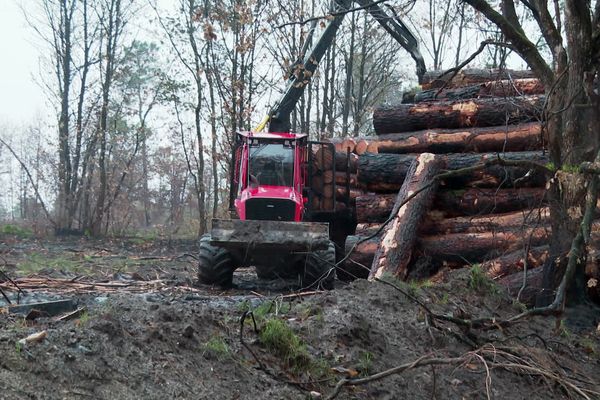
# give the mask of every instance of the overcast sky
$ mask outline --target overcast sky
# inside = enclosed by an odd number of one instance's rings
[[[38,78],[39,73],[38,64],[38,53],[33,44],[35,37],[31,29],[27,27],[25,20],[16,0],[0,0],[0,121],[19,124],[27,121],[39,114],[49,112],[44,108],[45,100],[41,89],[35,82]],[[27,0],[26,4],[32,0]]]

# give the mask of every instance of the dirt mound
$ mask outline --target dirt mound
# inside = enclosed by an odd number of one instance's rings
[[[23,241],[11,245],[5,256],[8,274],[26,286],[28,302],[68,298],[88,311],[67,322],[41,316],[31,322],[15,315],[0,313],[0,398],[14,399],[31,398],[57,399],[83,397],[105,399],[223,398],[252,399],[266,398],[297,399],[338,394],[340,398],[370,399],[375,398],[533,398],[598,397],[597,373],[600,369],[598,321],[599,313],[588,307],[567,310],[565,322],[549,318],[534,318],[509,327],[479,329],[429,317],[428,311],[462,320],[480,317],[505,318],[523,310],[476,269],[451,272],[442,283],[409,284],[357,281],[330,292],[292,293],[285,282],[258,280],[252,270],[238,270],[233,281],[238,288],[224,291],[206,286],[192,287],[196,261],[188,253],[192,244],[126,241],[104,242],[66,240],[54,242]],[[29,335],[45,331],[47,335],[41,342],[18,343]],[[342,378],[351,380],[335,387]],[[382,380],[371,378],[383,372]],[[7,292],[15,300],[16,291]]]
[[[557,399],[569,396],[595,398],[600,390],[597,381],[600,345],[598,333],[591,329],[575,332],[551,319],[535,318],[505,329],[478,331],[430,320],[420,306],[389,284],[357,282],[329,293],[259,297],[226,292],[219,296],[175,293],[151,294],[129,294],[119,293],[78,295],[79,303],[89,310],[76,320],[66,321],[41,318],[29,323],[9,314],[0,315],[0,397],[10,399],[35,398],[163,399],[167,398],[256,399],[263,398],[298,399],[333,393],[335,385],[342,378],[364,378],[406,363],[404,371],[365,384],[340,387],[339,398],[371,399],[402,398],[421,399],[506,398]],[[452,278],[452,283],[429,287],[395,283],[400,289],[417,298],[433,310],[466,319],[482,315],[500,318],[517,313],[519,309],[492,284],[478,282],[465,270]],[[29,334],[47,330],[47,336],[42,342],[21,345],[17,342]],[[241,341],[239,318],[245,314]]]

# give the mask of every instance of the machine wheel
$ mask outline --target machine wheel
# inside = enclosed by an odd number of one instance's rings
[[[211,235],[203,235],[200,239],[199,249],[198,278],[200,283],[207,284],[215,284],[224,287],[231,287],[233,274],[235,269],[230,252],[225,249],[210,245]]]
[[[335,247],[334,243],[330,241],[327,249],[315,251],[311,253],[303,260],[300,271],[301,285],[304,288],[312,287],[313,288],[321,288],[329,290],[334,289],[335,267],[336,260],[335,253]]]

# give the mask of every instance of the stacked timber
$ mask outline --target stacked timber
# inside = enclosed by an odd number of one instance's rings
[[[413,99],[417,103],[380,106],[374,110],[373,123],[376,136],[336,140],[335,145],[339,152],[350,152],[356,156],[356,176],[352,179],[353,205],[358,224],[355,235],[349,236],[346,242],[347,257],[342,268],[354,276],[374,279],[387,272],[403,279],[425,277],[443,268],[480,264],[492,278],[507,279],[526,265],[531,268],[541,265],[547,256],[547,246],[550,229],[544,189],[548,172],[541,167],[549,161],[543,150],[541,113],[544,102],[544,88],[530,71],[466,70],[452,77],[435,71],[425,76],[424,91],[416,94]],[[434,173],[413,173],[423,162],[424,152],[435,159],[435,167],[425,169],[443,173],[454,170],[443,179],[434,178]],[[428,188],[410,200],[417,211],[406,211],[409,203],[403,203],[418,187]],[[407,223],[408,214],[415,214]],[[480,168],[471,167],[483,164],[487,166]]]

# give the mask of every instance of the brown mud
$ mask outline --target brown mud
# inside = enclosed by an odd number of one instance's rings
[[[530,399],[599,398],[600,336],[595,315],[578,318],[590,310],[570,310],[565,320],[536,317],[507,328],[482,331],[461,329],[451,323],[431,322],[421,307],[392,286],[359,280],[348,285],[336,281],[336,291],[302,294],[290,290],[290,281],[260,281],[251,269],[235,271],[234,289],[225,291],[209,286],[195,286],[195,241],[122,240],[100,241],[70,239],[40,242],[30,239],[0,238],[0,267],[26,287],[26,302],[68,297],[87,310],[74,319],[62,321],[46,316],[29,321],[15,314],[0,313],[0,399],[304,399],[332,394],[337,381],[346,377],[365,377],[423,357],[456,358],[463,360],[452,364],[417,367],[359,386],[343,387],[338,399]],[[444,284],[395,284],[422,301],[431,309],[463,318],[488,317],[504,318],[522,311],[496,284],[481,281],[468,270],[454,271]],[[272,326],[287,326],[280,337],[296,337],[294,355],[266,340],[265,331]],[[42,330],[48,335],[40,341],[20,345],[19,340]],[[0,277],[0,285],[13,300],[17,296],[9,282]],[[249,311],[253,311],[259,333],[255,332]],[[240,339],[240,316],[246,316]]]

